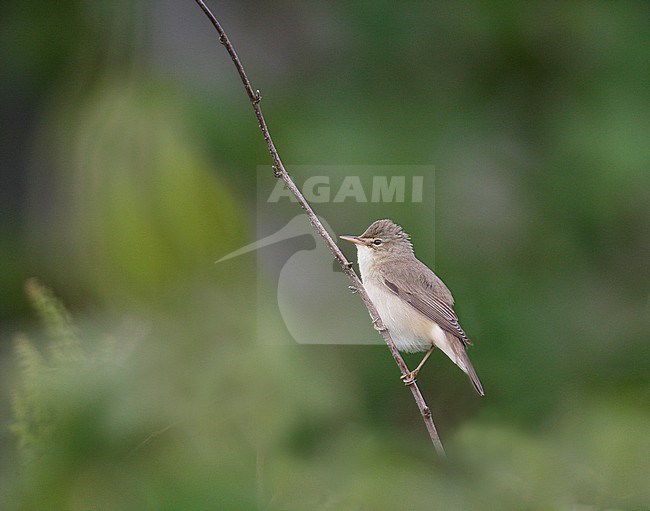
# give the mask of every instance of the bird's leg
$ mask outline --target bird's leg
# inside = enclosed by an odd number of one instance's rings
[[[427,352],[424,356],[423,358],[414,371],[415,374],[417,374],[429,357],[434,350],[436,346],[432,346]]]
[[[421,361],[416,368],[412,371],[400,377],[403,380],[404,384],[408,386],[413,384],[418,373],[435,348],[434,346],[428,350]]]

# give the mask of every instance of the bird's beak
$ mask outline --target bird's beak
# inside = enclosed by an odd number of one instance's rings
[[[339,237],[344,240],[352,243],[358,245],[368,246],[370,244],[357,236],[355,236],[343,235]]]

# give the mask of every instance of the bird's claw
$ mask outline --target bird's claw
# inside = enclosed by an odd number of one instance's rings
[[[407,373],[400,376],[400,378],[406,386],[409,386],[414,384],[416,380],[417,372],[412,371]]]
[[[372,322],[374,329],[379,332],[384,332],[387,330],[383,323],[382,323],[380,318],[375,318]]]
[[[358,291],[357,287],[351,285],[347,287],[351,290],[352,294],[358,293]]]

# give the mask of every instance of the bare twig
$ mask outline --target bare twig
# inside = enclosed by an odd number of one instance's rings
[[[179,420],[169,424],[161,429],[153,432],[130,451],[124,459],[127,459],[134,455],[138,451],[148,444],[157,437],[165,433],[180,424],[184,420]]]
[[[235,50],[225,32],[216,18],[202,0],[195,0],[218,32],[220,42],[224,45],[238,72],[253,108],[263,137],[273,161],[273,170],[275,177],[281,179],[296,198],[300,206],[308,216],[312,225],[326,243],[343,270],[350,280],[367,309],[375,327],[381,334],[401,372],[402,376],[406,376],[409,372],[408,368],[396,347],[388,331],[384,326],[376,309],[367,294],[351,263],[346,258],[324,227],[307,201],[287,172],[281,160],[270,135],[268,128],[260,107],[261,95],[259,90],[254,90],[240,61]],[[409,386],[425,423],[432,441],[438,454],[444,458],[445,452],[433,421],[431,413],[416,383]]]

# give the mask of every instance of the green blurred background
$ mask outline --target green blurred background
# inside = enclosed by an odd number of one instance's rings
[[[437,353],[418,378],[451,460],[439,463],[412,399],[385,346],[269,345],[257,341],[257,272],[254,254],[217,265],[213,261],[255,239],[256,167],[270,161],[235,71],[210,24],[193,1],[4,1],[0,17],[0,131],[0,505],[1,509],[248,510],[356,509],[551,510],[650,509],[650,10],[646,2],[209,2],[237,48],[255,87],[262,89],[264,111],[284,162],[307,170],[310,165],[435,165],[436,195],[429,214],[395,203],[380,214],[397,220],[414,236],[417,254],[435,268],[454,293],[461,322],[475,343],[470,354],[488,394],[480,400],[459,370]],[[343,203],[330,222],[339,233],[358,233],[377,217],[377,211]],[[364,323],[362,335],[377,335]],[[69,317],[47,289],[68,309]]]

